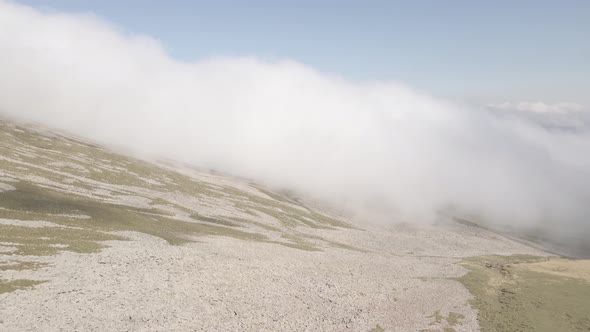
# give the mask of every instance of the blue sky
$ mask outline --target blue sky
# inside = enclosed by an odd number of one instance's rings
[[[119,1],[59,0],[51,1],[27,0],[17,2],[61,11],[91,13],[113,23],[124,31],[149,35],[161,41],[171,56],[184,61],[193,61],[212,56],[256,56],[269,59],[293,59],[327,73],[335,74],[351,80],[400,80],[432,94],[472,101],[495,102],[509,100],[570,101],[590,105],[590,1],[307,1],[150,1],[133,0]]]

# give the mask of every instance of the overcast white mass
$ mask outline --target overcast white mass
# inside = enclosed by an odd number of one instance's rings
[[[386,222],[434,222],[442,214],[468,218],[497,225],[510,225],[563,233],[587,232],[589,228],[590,203],[590,120],[586,107],[577,104],[509,103],[475,107],[435,98],[398,82],[358,82],[324,74],[312,68],[290,60],[269,61],[250,57],[221,57],[182,63],[168,56],[159,42],[146,36],[130,35],[94,17],[41,11],[0,0],[0,114],[37,122],[69,131],[105,144],[126,148],[139,154],[168,158],[249,178],[278,189],[288,189],[329,202],[361,218]]]

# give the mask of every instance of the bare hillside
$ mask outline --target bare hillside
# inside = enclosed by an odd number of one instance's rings
[[[465,275],[469,271],[502,271],[498,268],[484,269],[489,260],[463,260],[469,257],[522,254],[542,256],[546,254],[483,229],[450,221],[435,225],[375,225],[328,215],[282,194],[274,193],[247,181],[170,163],[153,163],[125,156],[66,134],[3,121],[0,125],[0,330],[11,331],[96,330],[161,330],[198,331],[225,330],[308,331],[476,331],[484,321],[478,319],[478,309],[487,310],[473,299],[483,299],[476,286],[488,280],[475,283]],[[584,328],[584,320],[575,320]]]

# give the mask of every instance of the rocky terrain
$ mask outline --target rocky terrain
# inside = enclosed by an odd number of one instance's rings
[[[169,162],[153,162],[132,158],[67,134],[4,120],[0,122],[0,330],[5,331],[213,331],[477,331],[590,330],[590,281],[587,261],[573,261],[555,258],[546,253],[473,225],[445,220],[433,225],[415,224],[378,224],[330,214],[295,197],[273,191],[248,181]]]

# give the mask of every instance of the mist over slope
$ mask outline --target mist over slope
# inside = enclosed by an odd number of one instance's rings
[[[109,144],[127,148],[138,153],[169,158],[251,178],[277,188],[288,188],[334,204],[361,217],[393,222],[431,222],[441,213],[479,219],[491,223],[572,233],[588,231],[590,208],[590,125],[587,110],[575,108],[559,113],[559,119],[554,119],[556,111],[530,114],[518,107],[475,108],[431,97],[398,82],[354,82],[322,73],[291,60],[270,61],[249,57],[221,57],[188,63],[171,59],[157,41],[146,36],[130,35],[92,16],[40,11],[0,0],[0,113],[53,126]],[[550,126],[555,121],[565,121],[567,126]]]

